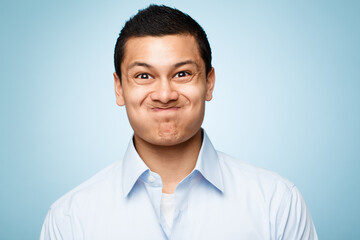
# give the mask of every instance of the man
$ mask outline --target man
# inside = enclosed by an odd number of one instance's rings
[[[204,130],[201,129],[205,108],[205,101],[211,101],[215,78],[215,74],[211,64],[211,50],[204,30],[189,16],[177,10],[164,6],[151,5],[137,14],[126,23],[120,34],[115,47],[115,70],[114,76],[116,101],[119,106],[125,106],[134,134],[123,159],[105,169],[61,198],[52,205],[44,223],[40,239],[223,239],[317,239],[315,229],[305,203],[296,187],[292,183],[276,174],[250,165],[215,150]]]

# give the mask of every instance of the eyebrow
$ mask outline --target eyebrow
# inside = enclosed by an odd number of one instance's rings
[[[127,70],[128,70],[136,66],[140,66],[148,68],[154,68],[153,66],[144,62],[140,62],[136,61],[134,62],[128,66]],[[190,60],[185,60],[187,61],[184,61],[174,64],[174,68],[177,68],[184,65],[190,64],[195,65],[198,70],[200,68],[198,64],[194,61]]]
[[[175,64],[174,67],[177,68],[184,65],[190,64],[195,65],[198,70],[199,68],[199,66],[195,61],[189,60],[181,62]]]
[[[140,66],[150,68],[154,68],[154,67],[146,63],[142,62],[136,62],[138,61],[134,62],[128,66],[127,70],[128,70],[136,66]]]

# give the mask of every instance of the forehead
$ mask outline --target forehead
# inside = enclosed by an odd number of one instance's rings
[[[186,35],[181,34],[177,35],[153,36],[135,37],[128,39],[125,45],[123,61],[121,66],[130,64],[136,61],[140,61],[148,63],[152,65],[171,65],[179,61],[190,60],[194,61],[199,62],[199,65],[204,65],[200,53],[197,41],[192,35]]]

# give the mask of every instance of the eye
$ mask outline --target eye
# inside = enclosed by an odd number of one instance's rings
[[[142,74],[138,74],[136,77],[136,78],[145,79],[152,79],[152,78],[149,74],[145,73],[140,73]]]
[[[176,77],[180,78],[185,77],[191,75],[190,73],[185,71],[181,71],[181,72],[176,73],[174,77]]]

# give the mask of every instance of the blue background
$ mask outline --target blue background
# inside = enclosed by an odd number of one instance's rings
[[[160,1],[178,8],[194,17],[206,29],[213,51],[213,62],[217,78],[213,100],[208,103],[204,126],[217,149],[254,164],[277,172],[294,182],[304,195],[316,226],[320,239],[360,239],[360,173],[360,71],[360,1],[194,1]],[[147,6],[151,1],[33,1],[2,1],[0,5],[0,71],[0,122],[0,239],[37,239],[49,205],[62,195],[123,155],[132,133],[124,108],[116,106],[113,85],[113,53],[115,41],[125,21],[139,9]]]

